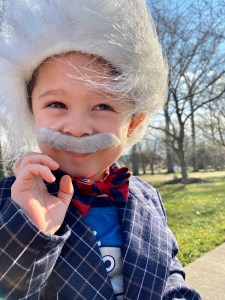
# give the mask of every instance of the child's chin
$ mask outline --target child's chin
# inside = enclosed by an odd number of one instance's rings
[[[84,178],[88,178],[92,177],[92,173],[91,175],[89,170],[89,172],[83,169],[79,168],[74,165],[73,167],[72,163],[70,166],[60,166],[60,169],[66,174],[72,177],[73,178],[79,178],[83,177]]]

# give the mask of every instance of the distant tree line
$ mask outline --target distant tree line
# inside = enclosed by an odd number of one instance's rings
[[[159,138],[159,137],[149,143],[149,140],[146,146],[146,140],[141,141],[131,149],[121,156],[120,160],[120,164],[128,166],[134,175],[148,174],[169,173],[173,173],[177,172],[181,173],[181,169],[179,159],[174,151],[170,151],[170,161],[172,170],[168,170],[167,161],[167,146],[165,143],[164,138]],[[217,143],[212,143],[211,139],[207,139],[202,135],[200,139],[196,144],[196,150],[195,155],[196,163],[198,171],[216,171],[225,170],[225,147]],[[190,170],[190,172],[194,172],[193,165],[193,153],[190,151],[191,137],[188,142],[188,138],[185,143],[185,155],[187,170],[187,174]]]

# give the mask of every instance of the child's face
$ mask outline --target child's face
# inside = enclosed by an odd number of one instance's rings
[[[89,177],[93,180],[100,179],[104,176],[105,169],[118,159],[126,146],[128,135],[130,131],[131,118],[128,113],[131,103],[126,99],[116,100],[103,92],[78,78],[88,77],[99,83],[105,81],[104,76],[109,81],[110,76],[105,66],[101,63],[86,55],[75,53],[71,53],[66,55],[48,59],[43,63],[38,72],[37,78],[32,95],[32,107],[36,128],[46,127],[77,137],[81,137],[103,132],[112,133],[120,139],[121,143],[117,148],[108,148],[99,152],[83,154],[73,154],[69,152],[56,150],[41,144],[39,146],[42,152],[50,156],[59,163],[60,168],[69,175]],[[68,74],[74,76],[69,78]]]

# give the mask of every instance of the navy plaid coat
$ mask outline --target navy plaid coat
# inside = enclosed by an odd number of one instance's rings
[[[58,232],[54,235],[41,233],[26,215],[10,198],[10,190],[15,178],[10,177],[0,181],[0,299],[8,300],[23,299],[34,300],[38,299],[57,300],[87,299],[92,300],[116,300],[95,236],[80,214],[73,205],[70,205],[63,224]],[[167,226],[164,209],[159,195],[156,190],[140,179],[131,176],[130,183],[129,201],[125,204],[119,205],[118,210],[124,242],[122,250],[123,263],[124,299],[141,300],[162,300],[176,299],[197,300],[201,298],[196,291],[185,284],[183,270],[176,256],[177,252],[177,245],[173,235]],[[49,193],[57,194],[57,184],[48,184]]]

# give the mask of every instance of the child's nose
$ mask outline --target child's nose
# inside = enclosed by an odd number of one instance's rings
[[[70,134],[74,136],[79,137],[87,135],[93,134],[93,130],[91,124],[91,123],[87,115],[83,114],[78,112],[79,113],[74,113],[69,116],[66,120],[63,127],[63,132],[67,134]]]

